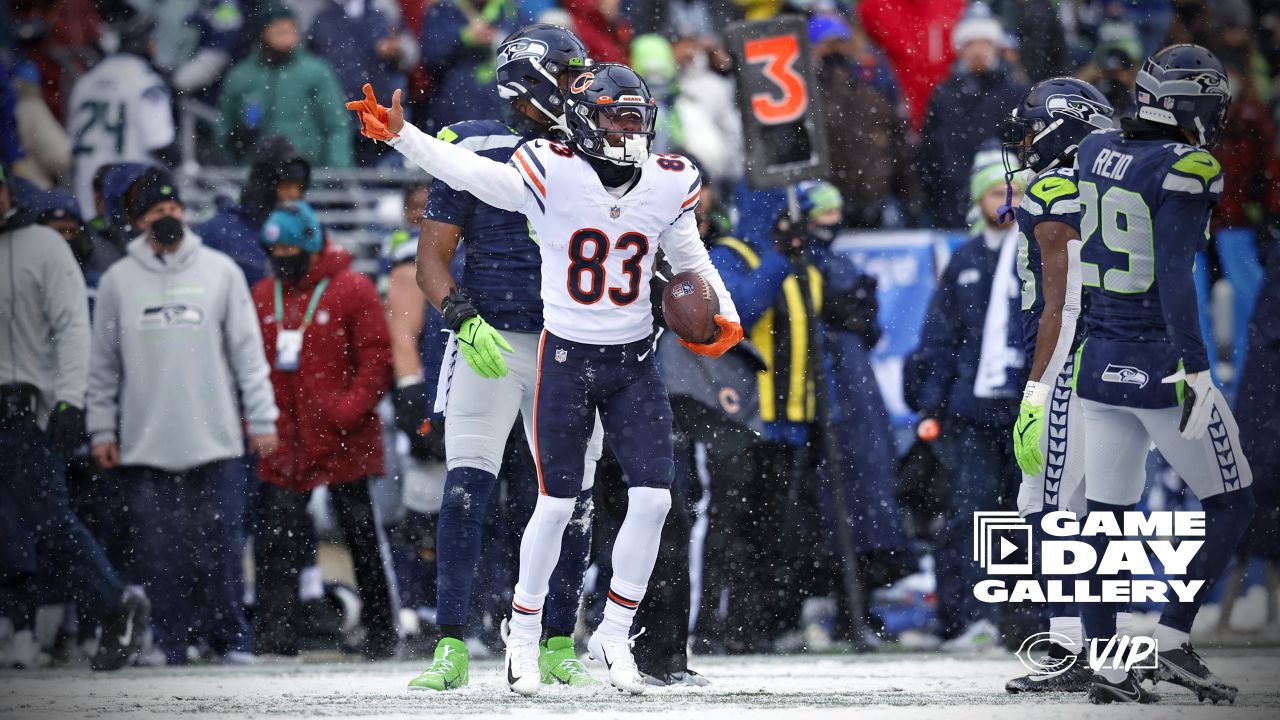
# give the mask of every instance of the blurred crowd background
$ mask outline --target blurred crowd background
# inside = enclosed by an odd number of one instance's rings
[[[1275,404],[1275,382],[1249,385],[1246,355],[1267,368],[1280,357],[1275,239],[1280,212],[1280,92],[1280,2],[1272,0],[347,0],[5,0],[0,3],[0,161],[12,205],[65,237],[83,271],[88,303],[118,310],[146,295],[146,283],[97,285],[131,240],[164,215],[234,262],[212,271],[226,287],[228,332],[175,357],[129,346],[125,324],[94,317],[87,408],[94,451],[74,437],[39,462],[64,466],[69,504],[121,581],[152,598],[154,634],[145,662],[174,664],[296,656],[300,650],[348,650],[379,660],[433,646],[435,518],[443,501],[443,422],[394,380],[416,373],[434,396],[443,323],[414,284],[414,249],[429,179],[386,146],[362,139],[345,103],[370,81],[381,95],[403,87],[410,120],[431,133],[459,120],[501,118],[506,110],[494,87],[494,47],[527,22],[551,22],[577,31],[596,61],[629,62],[646,78],[660,105],[656,149],[691,156],[705,179],[698,223],[758,348],[719,372],[661,345],[679,431],[677,499],[648,603],[673,624],[670,643],[705,653],[816,650],[890,643],[967,652],[994,646],[1037,617],[973,605],[967,584],[967,512],[1011,507],[1018,479],[1007,440],[1018,397],[971,398],[995,255],[981,246],[989,190],[1004,198],[1004,172],[976,151],[999,138],[999,123],[1034,81],[1069,74],[1093,83],[1124,117],[1142,60],[1170,42],[1208,46],[1227,67],[1234,99],[1217,156],[1227,178],[1202,267],[1204,322],[1220,381],[1253,405],[1238,412],[1242,429]],[[785,191],[748,188],[734,70],[721,33],[729,23],[784,14],[804,15],[831,147],[831,177],[798,187],[801,221],[787,224]],[[61,562],[4,576],[1,663],[31,666],[92,655],[98,622],[65,583]],[[303,347],[302,371],[288,379],[254,372],[251,349],[278,316],[267,246],[276,243],[319,256],[333,309],[351,330]],[[500,647],[497,625],[508,603],[518,538],[536,493],[527,446],[516,424],[488,525],[471,640],[477,653]],[[597,482],[597,526],[619,522],[621,473],[606,453]],[[1183,504],[1179,482],[1153,457],[1151,508]],[[599,612],[609,549],[597,546],[583,613]],[[1280,462],[1274,443],[1248,449],[1263,494]],[[172,367],[219,381],[192,395]],[[120,398],[121,368],[152,383]],[[152,439],[146,447],[125,447],[130,427]],[[781,349],[810,344],[787,364]],[[120,434],[116,457],[97,450]],[[241,298],[257,310],[237,317]]]

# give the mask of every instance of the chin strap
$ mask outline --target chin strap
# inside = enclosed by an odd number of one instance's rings
[[[998,222],[1003,223],[1008,221],[1014,219],[1013,194],[1013,187],[1012,185],[1013,173],[1006,173],[1006,196],[1005,203],[1000,206],[997,210],[998,214]]]

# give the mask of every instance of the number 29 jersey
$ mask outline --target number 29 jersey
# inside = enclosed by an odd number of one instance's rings
[[[1131,139],[1114,130],[1095,132],[1082,141],[1077,157],[1080,218],[1082,280],[1090,298],[1084,315],[1086,337],[1079,364],[1078,393],[1084,398],[1128,407],[1167,408],[1179,403],[1173,385],[1159,382],[1183,364],[1188,373],[1208,369],[1207,355],[1201,334],[1198,303],[1192,279],[1195,255],[1207,245],[1209,218],[1225,184],[1220,164],[1210,153],[1186,144],[1159,139]]]
[[[697,231],[693,211],[699,201],[701,182],[697,169],[686,159],[677,155],[651,155],[640,169],[639,177],[628,191],[616,198],[602,183],[593,167],[570,147],[540,138],[521,145],[510,160],[529,190],[523,209],[539,245],[542,262],[541,295],[544,307],[544,325],[550,333],[573,342],[597,345],[618,345],[642,340],[653,332],[649,283],[660,244],[675,268],[701,271],[722,300],[722,313],[736,321],[732,305],[717,273],[703,271],[711,265]]]

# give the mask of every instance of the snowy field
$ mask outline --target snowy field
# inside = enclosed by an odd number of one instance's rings
[[[691,664],[713,680],[714,685],[702,689],[656,690],[635,699],[605,688],[582,692],[556,686],[531,699],[519,698],[505,688],[496,659],[473,663],[471,687],[446,694],[411,692],[404,688],[421,663],[336,663],[256,667],[205,666],[173,669],[133,668],[109,675],[74,669],[0,673],[0,718],[51,720],[63,718],[285,717],[472,718],[503,717],[586,716],[597,718],[806,718],[979,718],[983,720],[1041,720],[1138,717],[1168,719],[1215,718],[1274,718],[1280,715],[1280,647],[1215,650],[1205,653],[1216,671],[1240,684],[1241,694],[1235,706],[1198,704],[1190,692],[1161,683],[1162,705],[1093,707],[1081,695],[1013,696],[1003,693],[1003,681],[1022,670],[1012,655],[997,654],[963,659],[925,654],[886,653],[860,657],[839,656],[737,657],[698,658]],[[599,678],[604,668],[588,664]]]

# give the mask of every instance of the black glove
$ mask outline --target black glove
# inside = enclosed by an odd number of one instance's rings
[[[49,418],[47,431],[50,438],[55,447],[65,454],[73,452],[79,448],[87,441],[85,410],[65,402],[59,402],[55,407]]]
[[[802,219],[792,222],[788,212],[784,210],[775,221],[773,228],[773,234],[775,249],[789,259],[794,259],[802,256],[809,242],[807,223]]]
[[[441,418],[426,424],[427,433],[418,432],[410,435],[410,455],[420,460],[435,461],[444,461],[446,457],[444,440],[445,436],[445,419]]]
[[[395,414],[394,421],[395,427],[411,437],[417,436],[428,415],[428,393],[426,383],[421,381],[411,384],[396,388],[393,394],[393,401]]]
[[[828,328],[847,331],[862,336],[870,347],[874,347],[880,339],[881,331],[878,321],[877,279],[873,276],[865,274],[859,276],[852,287],[842,292],[829,292],[823,301],[822,318]]]

